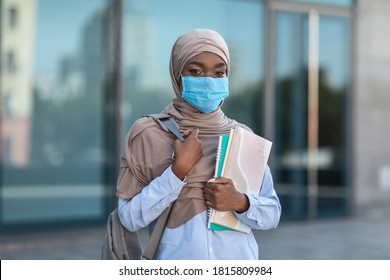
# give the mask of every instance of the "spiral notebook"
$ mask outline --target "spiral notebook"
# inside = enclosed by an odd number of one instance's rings
[[[259,194],[264,175],[267,162],[271,151],[272,143],[266,139],[240,127],[231,130],[229,136],[221,136],[217,153],[215,177],[221,176],[227,178],[232,179],[236,187],[240,192],[250,194],[252,193]],[[230,229],[248,233],[250,230],[249,226],[239,220],[232,211],[218,211],[210,208],[209,219],[209,229],[215,230]]]
[[[227,135],[220,135],[219,138],[218,151],[217,149],[216,162],[215,169],[214,178],[221,176],[225,156],[229,139],[229,135],[225,134]],[[211,230],[231,230],[231,229],[211,222],[212,219],[210,218],[214,213],[213,214],[213,209],[209,208],[208,212],[209,218],[208,228]]]

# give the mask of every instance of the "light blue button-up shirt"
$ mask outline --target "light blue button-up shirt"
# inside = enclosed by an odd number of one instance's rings
[[[161,239],[156,259],[174,260],[203,259],[258,259],[258,245],[252,232],[244,233],[232,230],[212,231],[208,229],[208,218],[207,211],[198,214],[185,223],[175,228],[166,228]],[[156,220],[168,205],[177,199],[181,190],[185,183],[175,176],[169,166],[161,176],[157,177],[136,196],[129,200],[119,198],[118,205],[119,218],[124,226],[130,231],[136,231],[145,227],[153,228]],[[270,170],[267,165],[261,190],[259,195],[248,195],[250,207],[247,211],[239,214],[235,213],[238,218],[253,229],[266,230],[278,227],[281,211],[281,206],[273,186],[273,182]]]

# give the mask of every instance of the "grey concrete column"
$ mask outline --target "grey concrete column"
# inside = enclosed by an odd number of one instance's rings
[[[353,143],[352,167],[355,213],[364,214],[390,215],[390,0],[358,0],[356,13],[355,54],[353,74],[354,82],[352,97],[353,119],[352,117],[353,131],[352,143]]]

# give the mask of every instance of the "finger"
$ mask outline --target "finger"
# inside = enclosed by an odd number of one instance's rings
[[[219,177],[215,179],[214,182],[216,184],[227,184],[231,182],[231,180],[223,177]]]
[[[206,194],[205,193],[203,197],[205,201],[209,201],[209,202],[213,200],[212,197]]]
[[[208,189],[206,190],[212,191],[214,190],[216,185],[215,185],[214,181],[212,182],[207,182],[204,189],[204,190]]]
[[[230,182],[230,180],[228,179],[220,178],[216,178],[216,179],[212,181],[208,181],[206,184],[206,186],[214,190],[220,186],[220,185],[224,185]]]
[[[205,199],[206,197],[209,198],[214,195],[214,191],[213,190],[208,188],[204,188],[203,191],[203,195]]]
[[[183,137],[185,137],[185,138],[189,136],[191,134],[192,130],[190,129],[186,129],[186,130],[182,132]]]
[[[211,202],[206,200],[205,203],[207,207],[214,208],[212,203]]]
[[[200,128],[195,128],[193,129],[192,130],[192,131],[190,135],[192,137],[197,138],[198,137],[199,129]]]

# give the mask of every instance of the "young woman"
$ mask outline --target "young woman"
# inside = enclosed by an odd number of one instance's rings
[[[127,136],[122,159],[122,165],[117,187],[119,217],[123,225],[130,231],[135,231],[145,227],[153,228],[158,217],[170,204],[174,202],[169,219],[157,252],[157,259],[258,259],[258,246],[252,232],[246,233],[230,230],[212,231],[208,229],[208,207],[224,211],[233,211],[238,218],[253,229],[267,230],[277,227],[281,213],[281,207],[275,191],[270,170],[267,165],[260,193],[255,195],[249,195],[238,192],[229,178],[219,178],[212,182],[207,182],[213,177],[219,134],[229,134],[230,129],[239,126],[249,128],[225,116],[221,109],[224,100],[228,95],[228,79],[230,68],[229,51],[224,39],[215,31],[207,29],[190,30],[178,38],[172,49],[170,61],[170,75],[176,98],[162,111],[174,118],[179,125],[185,139],[182,143],[171,134],[163,131],[153,119],[144,117],[135,122]]]

